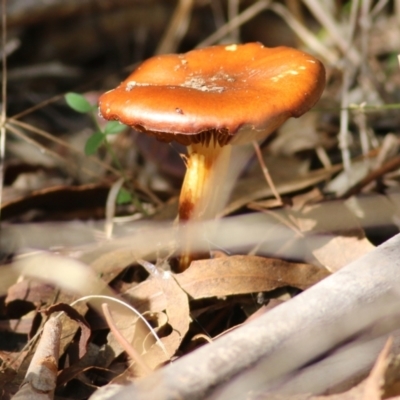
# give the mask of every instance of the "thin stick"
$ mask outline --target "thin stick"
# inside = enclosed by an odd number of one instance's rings
[[[61,322],[55,316],[48,320],[44,326],[42,336],[30,363],[23,383],[20,389],[12,399],[18,400],[29,399],[46,399],[50,400],[54,398],[54,391],[56,387],[57,373],[57,369],[59,354],[60,340],[62,329]]]
[[[272,179],[269,173],[268,169],[265,164],[258,144],[256,141],[253,141],[253,146],[254,148],[264,176],[273,194],[280,204],[282,204],[282,199],[274,184]]]

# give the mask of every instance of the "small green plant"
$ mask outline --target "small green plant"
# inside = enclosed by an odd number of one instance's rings
[[[97,106],[90,104],[86,98],[79,94],[75,93],[68,93],[65,95],[65,99],[70,108],[77,112],[84,114],[89,114],[92,118],[96,127],[96,131],[90,136],[86,143],[85,148],[85,155],[93,155],[98,149],[102,144],[106,144],[107,140],[107,136],[119,133],[126,129],[126,126],[116,121],[108,121],[102,130],[97,121],[95,113],[97,112]]]
[[[112,148],[107,139],[107,136],[117,134],[126,129],[126,126],[116,121],[108,121],[103,128],[101,128],[96,118],[97,106],[92,104],[83,96],[77,93],[70,92],[65,95],[65,99],[70,108],[77,112],[84,114],[88,114],[92,119],[95,126],[95,132],[90,136],[86,142],[84,150],[85,154],[89,156],[96,153],[100,146],[104,146],[112,157],[113,161],[119,169],[123,176],[123,169]],[[118,194],[117,199],[117,204],[123,204],[132,202],[139,210],[143,212],[143,208],[133,190],[129,191],[123,187],[122,187]],[[125,182],[128,181],[124,176]]]

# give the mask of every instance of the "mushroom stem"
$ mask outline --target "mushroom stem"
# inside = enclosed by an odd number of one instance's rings
[[[231,151],[231,145],[220,146],[217,142],[212,141],[208,146],[200,143],[188,146],[187,170],[185,176],[182,187],[179,202],[179,218],[180,222],[191,222],[202,221],[214,218],[222,209],[225,206],[229,192],[223,182],[227,174]],[[186,269],[195,257],[192,250],[194,238],[189,231],[186,243],[186,247],[181,256],[179,268],[182,271]]]
[[[218,143],[207,146],[200,144],[193,144],[188,147],[187,169],[181,191],[179,202],[179,217],[180,221],[191,221],[213,219],[224,205],[226,198],[223,188],[224,179],[227,172],[231,151],[231,145],[220,146]]]

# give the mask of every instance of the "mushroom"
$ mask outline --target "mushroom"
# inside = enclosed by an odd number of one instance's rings
[[[117,120],[138,130],[154,136],[161,141],[167,142],[176,141],[188,147],[187,170],[182,187],[179,202],[179,221],[196,221],[214,218],[224,201],[221,191],[229,164],[231,146],[243,144],[264,138],[275,130],[290,117],[298,117],[307,111],[319,100],[325,85],[325,71],[322,63],[310,55],[295,49],[285,47],[267,48],[259,43],[243,44],[220,45],[194,50],[184,54],[171,54],[156,56],[145,61],[123,82],[115,89],[107,92],[100,97],[99,103],[101,115],[108,120]],[[186,253],[181,260],[181,270],[186,269],[191,257]]]

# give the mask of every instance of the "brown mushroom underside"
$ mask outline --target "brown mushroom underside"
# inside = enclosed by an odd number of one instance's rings
[[[323,90],[325,82],[325,73],[322,64],[312,56],[297,50],[285,47],[267,48],[259,43],[251,43],[242,45],[216,46],[192,51],[185,54],[157,56],[149,59],[142,64],[119,86],[100,97],[100,113],[107,119],[116,120],[152,135],[163,141],[169,142],[174,140],[185,145],[215,141],[222,145],[229,143],[240,144],[263,137],[274,130],[290,117],[298,117],[311,108],[319,98]],[[241,131],[253,132],[250,136],[243,135]]]

